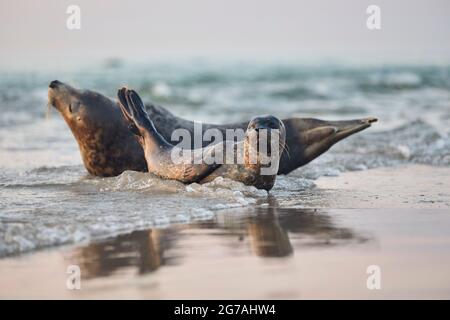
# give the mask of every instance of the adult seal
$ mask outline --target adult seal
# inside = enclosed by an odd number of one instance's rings
[[[49,103],[57,109],[66,121],[79,145],[82,159],[87,170],[90,174],[98,176],[116,176],[126,170],[147,171],[147,166],[143,150],[128,127],[128,123],[122,115],[117,102],[99,93],[88,90],[80,90],[56,80],[50,83],[48,93]],[[327,121],[309,118],[294,118],[282,119],[286,133],[285,149],[280,160],[278,174],[286,174],[308,163],[325,152],[337,142],[368,127],[378,119],[370,117],[363,119],[344,121]],[[156,129],[168,142],[177,143],[171,140],[172,133],[176,129],[185,129],[194,135],[194,122],[177,117],[163,107],[151,105],[146,105],[146,110]],[[225,129],[246,129],[249,121],[239,123],[219,125],[202,123],[203,132],[209,129],[217,129],[225,135]],[[203,141],[203,147],[208,145],[209,141]]]
[[[148,171],[164,179],[176,180],[185,183],[202,183],[211,181],[218,177],[225,177],[261,189],[270,190],[274,185],[278,170],[280,156],[285,144],[285,130],[283,122],[274,116],[256,116],[248,124],[244,139],[240,141],[223,141],[194,150],[187,150],[188,158],[180,159],[174,157],[181,149],[167,141],[156,129],[151,119],[145,110],[145,106],[138,94],[133,90],[123,88],[118,91],[120,107],[131,131],[136,135],[143,149],[147,165]],[[228,149],[231,154],[226,154]]]
[[[83,162],[88,172],[96,176],[116,176],[126,170],[147,171],[147,168],[142,148],[128,129],[128,125],[124,120],[117,105],[106,97],[98,93],[89,90],[83,91],[77,90],[58,81],[54,81],[50,83],[48,94],[49,101],[61,114],[71,130],[78,144]]]

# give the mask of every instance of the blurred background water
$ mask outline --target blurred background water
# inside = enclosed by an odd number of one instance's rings
[[[217,181],[205,186],[194,185],[186,186],[173,181],[163,181],[144,173],[126,172],[115,178],[90,178],[83,167],[76,142],[61,116],[54,109],[47,114],[47,86],[51,80],[57,79],[77,87],[98,91],[113,98],[118,87],[125,85],[137,89],[147,102],[162,105],[179,116],[198,121],[222,123],[246,120],[255,115],[269,113],[281,117],[312,117],[330,120],[350,119],[375,116],[380,120],[373,127],[341,142],[312,163],[278,179],[275,188],[269,193],[283,206],[283,199],[296,199],[301,207],[305,196],[302,192],[314,187],[314,179],[324,175],[337,175],[341,172],[410,163],[446,166],[450,165],[450,66],[408,66],[356,67],[340,65],[308,66],[300,64],[242,63],[233,62],[216,64],[201,60],[178,63],[161,63],[149,65],[130,65],[118,60],[109,60],[100,68],[81,68],[73,71],[23,72],[1,72],[0,80],[0,256],[22,252],[52,245],[82,241],[140,229],[199,219],[210,219],[218,209],[249,205],[265,206],[269,200],[265,192],[230,181]]]

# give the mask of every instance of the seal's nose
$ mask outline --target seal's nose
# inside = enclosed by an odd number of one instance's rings
[[[51,88],[56,88],[63,83],[59,82],[61,81],[55,80],[53,81],[49,84],[50,89]]]

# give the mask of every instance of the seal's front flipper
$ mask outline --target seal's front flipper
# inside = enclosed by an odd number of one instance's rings
[[[166,154],[166,158],[164,160],[165,165],[163,169],[159,174],[161,177],[180,181],[184,183],[192,183],[199,182],[222,165],[215,162],[206,164],[205,159],[210,159],[218,145],[214,146],[203,149],[184,150],[173,148],[170,152]],[[174,158],[173,155],[180,155],[181,152],[185,152],[183,158]]]
[[[186,183],[192,183],[199,182],[204,178],[210,174],[220,166],[220,165],[215,164],[211,165],[203,164],[193,164],[191,165],[185,165],[182,169],[182,175],[181,182]]]

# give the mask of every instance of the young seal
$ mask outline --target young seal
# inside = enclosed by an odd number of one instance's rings
[[[229,141],[224,141],[195,150],[188,150],[188,157],[179,161],[174,157],[182,150],[167,141],[157,130],[148,114],[145,110],[145,106],[138,94],[133,90],[123,88],[118,91],[119,105],[125,118],[129,123],[129,128],[137,136],[145,155],[148,171],[162,178],[180,181],[184,183],[202,183],[211,181],[220,176],[254,186],[259,189],[271,190],[275,182],[281,153],[284,147],[285,139],[285,130],[283,122],[274,116],[262,116],[254,117],[248,124],[244,140],[239,142]],[[270,161],[265,161],[266,156],[270,156]],[[263,168],[273,170],[265,172]],[[215,161],[207,162],[208,158]],[[242,162],[238,161],[241,155]],[[231,154],[225,153],[229,150]],[[217,158],[217,154],[222,155]]]
[[[125,120],[116,102],[98,93],[88,90],[79,90],[56,80],[50,83],[48,93],[49,101],[61,114],[70,128],[79,145],[82,158],[85,166],[90,174],[100,176],[115,176],[126,170],[146,171],[146,163],[143,150],[128,128],[128,124]],[[370,127],[377,119],[372,117],[364,119],[345,121],[326,121],[315,119],[296,118],[282,119],[286,130],[286,149],[281,156],[278,174],[286,174],[308,163],[325,152],[337,142],[355,133]],[[183,128],[194,134],[194,122],[177,117],[162,107],[150,105],[145,107],[158,132],[169,142],[176,143],[171,138],[173,130]],[[202,124],[203,132],[214,127],[224,134],[226,129],[247,128],[248,122],[220,125],[210,124]],[[203,141],[203,146],[209,145],[209,141]]]

